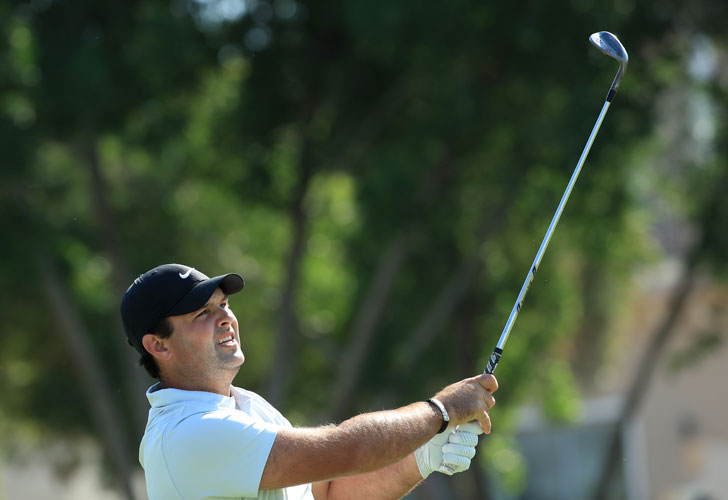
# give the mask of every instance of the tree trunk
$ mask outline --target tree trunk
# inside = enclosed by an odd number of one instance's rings
[[[91,337],[82,322],[55,268],[47,256],[40,256],[37,263],[39,273],[42,277],[45,292],[58,322],[58,326],[55,330],[61,337],[68,349],[74,365],[77,369],[82,388],[86,396],[87,403],[103,444],[126,498],[132,500],[136,498],[132,487],[133,463],[124,426],[120,415],[123,415],[111,396],[114,392],[98,359],[93,351]]]
[[[279,319],[272,363],[269,372],[266,398],[275,406],[283,404],[287,396],[287,391],[294,365],[293,355],[297,339],[295,333],[299,328],[296,311],[296,295],[299,283],[301,262],[304,252],[307,233],[308,219],[305,203],[305,199],[314,170],[311,139],[306,135],[301,155],[298,180],[290,206],[290,214],[293,236],[286,263],[286,281],[283,291],[279,313]]]
[[[96,142],[91,139],[82,152],[90,174],[91,185],[90,185],[97,225],[101,234],[101,242],[105,252],[111,260],[112,280],[114,290],[119,300],[131,282],[131,274],[118,236],[117,225],[108,201],[108,190],[101,167]],[[143,433],[146,426],[149,405],[144,393],[152,381],[138,365],[138,353],[128,345],[121,321],[117,314],[112,333],[112,342],[119,356],[126,387],[126,399],[131,406],[135,433],[140,437]]]
[[[463,300],[457,316],[455,331],[455,341],[452,346],[452,351],[458,378],[463,379],[471,376],[483,368],[475,366],[479,349],[474,348],[477,344],[477,319],[480,309],[479,305],[480,300],[471,287]],[[469,489],[473,490],[473,498],[480,500],[489,500],[491,496],[486,486],[487,478],[484,471],[485,461],[484,449],[486,445],[487,436],[481,435],[479,439],[480,447],[468,471],[463,474],[465,479],[471,483]]]
[[[582,273],[581,278],[581,295],[583,299],[583,312],[579,327],[574,337],[570,363],[576,379],[582,389],[592,387],[597,373],[604,360],[603,356],[606,350],[609,319],[609,312],[606,306],[609,300],[604,297],[609,295],[611,284],[598,263],[589,263]]]
[[[629,423],[638,411],[648,389],[658,364],[670,339],[675,331],[676,324],[684,308],[696,280],[695,271],[701,246],[697,246],[691,253],[687,260],[684,270],[673,291],[667,306],[664,318],[653,334],[648,346],[644,351],[638,364],[638,368],[628,391],[625,402],[610,440],[607,449],[601,475],[596,489],[595,500],[604,500],[609,498],[611,482],[621,458],[622,429]]]
[[[723,218],[726,209],[724,189],[728,180],[728,167],[717,172],[717,178],[711,184],[709,190],[704,197],[706,201],[695,225],[700,232],[699,238],[686,256],[683,271],[674,288],[666,309],[663,320],[653,334],[652,339],[643,353],[609,444],[606,453],[601,475],[595,491],[595,500],[603,500],[608,498],[610,482],[617,468],[619,462],[621,449],[621,431],[631,420],[638,411],[651,382],[653,375],[669,341],[675,331],[676,323],[682,313],[695,284],[698,266],[708,253],[721,252],[721,242],[726,240],[716,239],[724,236],[724,229],[714,222]]]

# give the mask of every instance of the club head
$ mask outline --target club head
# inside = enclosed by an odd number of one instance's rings
[[[607,101],[611,102],[620,84],[629,60],[627,52],[617,37],[611,33],[604,31],[592,34],[589,38],[590,42],[605,54],[615,59],[619,62],[620,66],[607,96]]]
[[[626,66],[629,60],[628,55],[624,47],[616,36],[611,33],[604,31],[592,34],[589,38],[590,42],[602,52],[618,61],[622,66]]]

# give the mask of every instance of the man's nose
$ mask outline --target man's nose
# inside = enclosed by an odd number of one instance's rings
[[[220,310],[219,316],[217,322],[218,327],[226,326],[232,323],[234,316],[230,309],[226,307]]]

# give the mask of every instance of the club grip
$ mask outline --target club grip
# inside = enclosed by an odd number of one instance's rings
[[[503,350],[497,347],[496,347],[490,357],[485,370],[483,374],[493,374],[495,371],[498,363],[501,357]]]

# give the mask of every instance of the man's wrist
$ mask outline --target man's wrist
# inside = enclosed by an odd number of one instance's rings
[[[442,402],[435,398],[431,398],[426,401],[432,406],[441,414],[443,421],[438,433],[439,434],[443,432],[447,429],[450,420],[449,415],[445,407]]]

